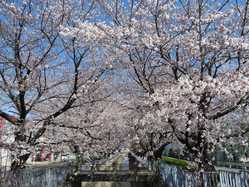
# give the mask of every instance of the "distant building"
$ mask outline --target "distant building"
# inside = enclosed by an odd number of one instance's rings
[[[62,146],[62,148],[61,149],[56,151],[48,144],[49,140],[45,137],[51,135],[49,130],[47,130],[43,137],[42,136],[39,140],[40,144],[36,145],[34,151],[31,155],[27,161],[27,164],[34,164],[37,162],[48,161],[59,161],[66,160],[75,159],[75,154],[71,153],[68,146]],[[15,136],[14,134],[15,130],[15,126],[11,124],[6,120],[4,118],[0,117],[0,166],[10,166],[12,162],[12,160],[11,151],[5,146],[12,143],[15,141]],[[33,123],[29,120],[25,126],[25,128],[32,130],[33,128]],[[45,142],[46,144],[43,143]]]
[[[9,122],[4,119],[0,117],[0,165],[3,166],[9,166],[11,163],[11,155],[9,149],[5,146],[7,145],[13,142],[14,142],[14,128]]]

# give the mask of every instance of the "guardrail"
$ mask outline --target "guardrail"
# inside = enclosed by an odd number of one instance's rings
[[[216,161],[216,165],[219,167],[223,167],[232,168],[240,169],[249,170],[249,163],[245,163],[241,162],[240,163],[236,162],[222,162],[218,161],[217,163]]]
[[[115,165],[110,165],[94,164],[92,165],[82,165],[80,169],[80,171],[127,171],[131,170],[129,167],[128,165],[121,166],[120,165],[117,169]],[[137,171],[147,171],[149,170],[145,167],[139,167],[139,166],[134,169],[132,169],[132,170]]]
[[[171,165],[166,164],[162,164],[160,170],[160,172],[164,182],[169,186],[172,187],[193,187],[200,186],[200,181],[202,182],[201,186],[206,187],[248,187],[249,185],[249,171],[239,169],[235,169],[220,167],[216,167],[216,171],[210,172],[192,172],[183,170],[179,167],[178,167]]]

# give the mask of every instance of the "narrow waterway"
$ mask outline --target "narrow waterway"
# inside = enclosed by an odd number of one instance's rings
[[[105,162],[102,166],[100,166],[99,170],[106,171],[114,171],[112,172],[119,171],[131,171],[134,169],[141,169],[134,157],[130,156],[128,151],[124,151],[119,154],[115,156],[109,160]],[[88,182],[81,182],[81,187],[160,187],[160,185],[154,182],[124,182],[104,181],[100,181],[92,182],[86,181]],[[131,161],[132,159],[133,163],[131,165]],[[134,165],[135,163],[135,167]]]

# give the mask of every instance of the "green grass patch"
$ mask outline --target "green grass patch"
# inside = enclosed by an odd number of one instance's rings
[[[192,171],[197,169],[197,165],[196,163],[181,159],[174,158],[172,157],[168,157],[164,156],[163,158],[162,156],[162,161],[167,162],[165,163],[169,164],[181,167],[181,168],[186,170],[190,170]]]

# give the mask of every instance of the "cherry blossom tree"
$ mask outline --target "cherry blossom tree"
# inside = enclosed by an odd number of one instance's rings
[[[75,37],[66,37],[61,31],[62,26],[68,26],[75,25],[79,19],[83,22],[87,20],[91,20],[94,14],[94,2],[88,1],[33,1],[1,1],[0,6],[1,17],[0,28],[0,81],[1,105],[0,116],[10,122],[15,126],[15,142],[4,147],[11,149],[16,160],[12,165],[12,168],[16,168],[25,163],[32,151],[34,146],[39,143],[39,138],[49,129],[53,126],[55,120],[69,110],[80,106],[89,99],[85,95],[96,94],[94,89],[101,79],[102,81],[109,76],[104,75],[109,66],[109,61],[100,61],[100,57],[105,54],[96,52],[97,48],[93,48],[94,41],[86,37],[85,41],[79,40]],[[78,100],[82,102],[75,102]]]
[[[239,118],[247,109],[248,99],[248,52],[249,48],[248,37],[248,0],[242,1],[186,0],[131,0],[61,1],[29,1],[9,3],[5,1],[1,2],[2,18],[1,23],[0,66],[2,105],[1,116],[15,125],[17,129],[15,136],[17,145],[28,147],[35,145],[40,137],[44,135],[53,142],[72,142],[72,137],[77,134],[77,141],[85,151],[102,153],[107,155],[122,146],[132,147],[134,141],[143,154],[154,153],[167,143],[176,142],[183,145],[191,158],[199,163],[199,169],[209,170],[210,156],[217,146],[222,146],[226,143],[246,144],[248,128],[247,124],[241,125]],[[28,120],[34,121],[32,131],[25,128]],[[14,118],[10,118],[10,112],[5,112],[6,107],[13,108]],[[61,137],[57,140],[49,133],[54,130]],[[111,99],[106,101],[108,95]]]
[[[186,5],[180,2],[181,6],[177,8],[177,12],[186,10],[186,15],[178,15],[179,20],[175,20],[179,25],[173,33],[174,41],[163,46],[159,43],[155,44],[162,59],[172,67],[173,80],[169,76],[167,82],[155,89],[155,93],[151,95],[152,99],[151,104],[152,108],[144,117],[141,121],[142,125],[156,128],[155,132],[159,131],[167,134],[166,141],[170,139],[182,144],[186,147],[188,153],[199,163],[199,167],[208,170],[211,163],[210,153],[214,152],[215,146],[221,146],[225,143],[236,143],[243,144],[248,140],[245,135],[248,131],[248,126],[240,126],[238,121],[233,119],[238,113],[239,109],[246,107],[248,100],[248,93],[247,54],[248,47],[247,37],[245,33],[247,16],[247,9],[248,3],[246,0],[243,10],[241,5],[230,3],[225,1],[221,4],[201,1],[190,1]],[[158,29],[159,33],[165,33]],[[240,10],[239,17],[237,8]],[[233,20],[241,20],[236,22]],[[159,136],[157,132],[155,136]]]
[[[248,28],[247,23],[248,15],[248,1],[239,2],[235,1],[205,1],[199,0],[179,1],[175,0],[169,1],[163,0],[151,1],[147,0],[135,1],[98,1],[100,9],[104,12],[109,21],[106,23],[102,21],[87,24],[88,31],[84,31],[80,36],[84,38],[84,36],[95,32],[99,34],[97,40],[105,49],[109,48],[109,52],[130,76],[128,79],[133,79],[143,92],[137,93],[137,97],[140,107],[134,107],[138,113],[134,123],[135,138],[149,143],[149,150],[153,150],[169,141],[184,144],[189,155],[199,163],[199,167],[208,171],[210,163],[209,155],[214,151],[216,146],[222,145],[222,142],[234,142],[243,144],[247,141],[245,136],[249,127],[239,125],[239,121],[235,118],[242,109],[247,107],[248,99],[248,55]],[[87,26],[80,24],[74,30],[80,31]],[[69,28],[68,34],[74,35]]]

